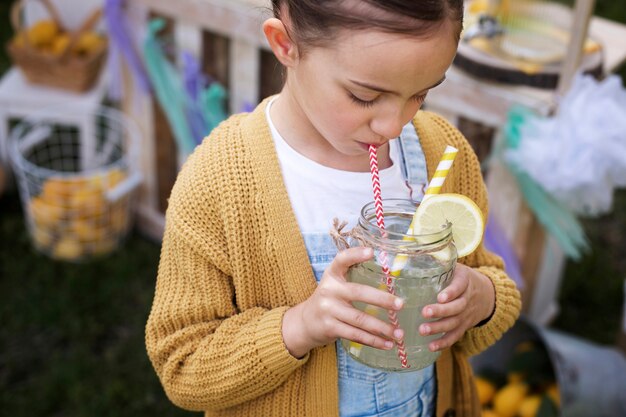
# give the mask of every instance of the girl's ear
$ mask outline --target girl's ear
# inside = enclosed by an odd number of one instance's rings
[[[298,51],[295,42],[291,39],[283,22],[276,18],[270,18],[265,21],[263,25],[263,31],[274,54],[279,61],[286,67],[292,67],[298,62]]]

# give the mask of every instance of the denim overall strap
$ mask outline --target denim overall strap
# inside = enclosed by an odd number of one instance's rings
[[[398,141],[400,151],[402,172],[407,185],[410,191],[411,199],[415,202],[421,202],[428,182],[427,173],[426,161],[416,129],[412,121],[404,126]]]

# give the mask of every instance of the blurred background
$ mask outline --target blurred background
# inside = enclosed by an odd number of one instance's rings
[[[144,351],[144,329],[153,296],[167,198],[180,166],[199,141],[232,112],[249,111],[263,98],[280,91],[283,72],[265,44],[259,25],[270,13],[264,0],[88,0],[0,0],[0,12],[0,250],[0,414],[15,416],[180,416],[194,414],[176,408],[167,399]],[[507,261],[507,270],[523,290],[525,328],[494,349],[510,353],[489,363],[475,362],[485,414],[512,417],[564,415],[626,416],[626,407],[617,395],[587,400],[598,413],[575,412],[578,383],[564,374],[556,356],[563,345],[576,346],[581,356],[562,359],[561,365],[578,362],[582,375],[603,367],[623,370],[626,347],[624,300],[626,276],[626,152],[626,98],[626,0],[566,1],[467,1],[465,28],[458,55],[443,85],[427,97],[425,107],[446,117],[466,135],[481,160],[490,195],[491,214],[484,242]],[[602,382],[624,392],[623,375]],[[522,378],[529,388],[520,393],[511,387]],[[540,398],[530,405],[520,405],[529,397]]]

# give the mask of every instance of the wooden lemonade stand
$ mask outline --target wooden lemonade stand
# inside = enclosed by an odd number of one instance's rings
[[[253,105],[268,95],[279,91],[282,80],[281,69],[271,54],[261,29],[261,23],[269,14],[269,0],[136,0],[127,4],[127,15],[135,27],[146,27],[149,19],[155,16],[166,17],[177,47],[191,52],[200,58],[204,70],[228,89],[230,112],[239,112],[246,106]],[[481,157],[486,155],[507,119],[507,113],[511,106],[519,104],[546,116],[555,110],[556,99],[565,92],[582,59],[582,49],[588,34],[602,47],[601,68],[604,73],[610,73],[626,59],[626,27],[602,18],[592,17],[593,0],[577,0],[574,10],[555,5],[561,15],[573,15],[574,27],[566,56],[559,68],[559,80],[556,88],[549,89],[499,83],[472,75],[454,66],[448,71],[446,82],[430,93],[425,104],[428,109],[440,113],[462,129]],[[521,263],[525,283],[524,298],[524,311],[531,319],[541,324],[548,323],[558,312],[557,295],[565,259],[554,239],[547,235],[525,204],[515,181],[505,168],[496,164],[485,175],[490,197],[491,211],[501,224]],[[180,165],[171,133],[158,107],[150,96],[136,97],[128,94],[123,109],[138,122],[143,132],[142,169],[145,179],[138,203],[138,226],[144,233],[160,241],[164,227],[164,212],[168,195]],[[487,133],[484,142],[477,141],[468,127]],[[127,86],[124,91],[135,91]],[[133,82],[127,77],[128,86]]]

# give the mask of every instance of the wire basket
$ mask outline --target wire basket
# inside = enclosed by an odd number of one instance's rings
[[[59,123],[54,111],[48,111],[23,121],[10,132],[10,155],[18,183],[19,192],[25,214],[26,223],[34,248],[55,259],[70,261],[83,261],[94,256],[107,254],[118,248],[131,227],[132,192],[142,180],[137,168],[138,129],[132,121],[115,109],[102,107],[92,116],[94,138],[89,138],[75,126]]]

